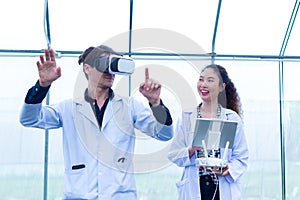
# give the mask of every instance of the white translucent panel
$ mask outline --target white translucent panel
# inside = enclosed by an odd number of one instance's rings
[[[278,1],[265,0],[263,1],[259,0],[247,1],[232,0],[228,1],[222,1],[222,5],[216,43],[216,52],[220,54],[243,54],[266,55],[278,55],[279,53],[284,36],[295,1],[277,0]]]
[[[31,128],[24,128],[19,121],[19,115],[21,107],[24,101],[25,96],[28,90],[37,81],[37,73],[34,59],[30,58],[6,57],[0,57],[0,64],[1,68],[0,79],[0,89],[1,93],[0,98],[1,105],[0,106],[0,163],[0,196],[4,199],[20,199],[25,197],[31,199],[42,199],[43,187],[44,143],[44,131]],[[18,188],[17,192],[10,192],[15,190]]]
[[[2,73],[0,73],[0,87],[1,93],[0,97],[1,101],[0,128],[1,129],[0,152],[2,154],[1,158],[5,158],[5,163],[35,163],[39,161],[42,162],[43,150],[43,135],[38,133],[43,132],[34,128],[34,130],[22,127],[19,122],[19,117],[20,109],[23,103],[28,90],[37,80],[37,73],[35,64],[32,58],[20,58],[12,57],[8,58],[0,57],[0,64]],[[30,142],[36,142],[38,145],[33,146]],[[40,148],[40,151],[35,151],[35,148]]]
[[[50,103],[56,103],[61,100],[68,98],[73,98],[73,96],[75,88],[76,81],[79,73],[82,72],[82,66],[78,64],[78,58],[79,57],[76,56],[72,57],[65,57],[60,59],[56,59],[57,65],[61,67],[61,77],[54,82],[52,83],[50,91],[51,99]]]
[[[285,98],[283,109],[283,127],[285,139],[285,150],[286,170],[286,182],[287,194],[289,195],[289,199],[297,199],[299,196],[299,190],[300,184],[296,177],[300,176],[299,170],[300,160],[299,153],[300,155],[300,137],[299,133],[300,129],[299,117],[300,107],[300,93],[298,88],[299,82],[299,77],[298,77],[300,70],[299,66],[299,62],[291,63],[284,63],[284,74],[283,78],[284,82],[284,100]]]
[[[300,147],[299,149],[300,143],[300,133],[299,135],[300,128],[299,117],[300,107],[300,103],[299,99],[295,100],[286,101],[284,105],[285,114],[284,121],[284,125],[285,145],[286,149],[285,153],[286,167],[286,187],[288,196],[290,200],[297,199],[299,196],[299,190],[300,184],[297,178],[300,176],[300,173],[298,169],[300,164]]]
[[[90,46],[97,46],[114,36],[129,30],[129,24],[130,10],[129,1],[122,1],[116,0],[104,1],[94,0],[80,1],[64,0],[62,1],[49,1],[50,5],[50,18],[52,41],[52,45],[54,49],[80,50],[81,52]],[[128,41],[127,43],[127,50],[128,48]]]
[[[284,99],[287,101],[299,101],[300,99],[300,91],[298,87],[299,85],[299,79],[300,71],[299,62],[287,62],[283,64],[283,69],[284,91]]]
[[[185,1],[163,0],[165,1],[155,0],[150,1],[144,0],[140,0],[138,1],[134,1],[133,25],[133,29],[155,28],[156,29],[165,29],[176,32],[194,41],[199,45],[207,52],[211,52],[211,45],[214,26],[217,10],[218,0],[202,1],[195,0],[189,1]],[[163,39],[158,37],[157,40],[163,42]],[[177,42],[176,40],[172,41],[176,44]],[[188,52],[191,53],[199,53],[197,52]],[[145,40],[149,39],[149,35]],[[181,44],[178,44],[179,47]]]
[[[228,71],[229,75],[231,75],[232,79],[236,85],[242,99],[269,101],[276,101],[279,97],[279,75],[278,62],[262,62],[256,61],[252,62],[248,61],[237,61],[233,62],[233,61],[228,62],[224,61],[216,61],[215,64],[220,64],[225,67]]]
[[[28,0],[25,1],[21,0],[12,0],[8,1],[1,1],[0,12],[1,25],[0,38],[0,43],[1,49],[41,49],[46,46],[46,42],[45,38],[43,25],[44,9],[44,1]]]
[[[285,55],[290,56],[298,56],[299,58],[300,52],[300,48],[299,50],[300,42],[300,36],[299,38],[300,32],[300,21],[299,12],[298,10],[298,15],[295,20],[294,24],[292,28],[292,31],[289,38],[289,41],[288,41],[285,53]]]

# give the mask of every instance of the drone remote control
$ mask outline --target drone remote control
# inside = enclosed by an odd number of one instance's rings
[[[196,166],[199,167],[205,167],[211,169],[213,169],[215,166],[220,170],[227,166],[227,158],[226,160],[229,144],[229,142],[227,141],[224,152],[223,157],[224,158],[214,158],[208,157],[207,149],[206,148],[205,142],[206,141],[202,140],[202,144],[204,151],[204,153],[205,157],[199,158],[198,157],[195,161]]]
[[[226,167],[227,163],[225,160],[217,158],[207,158],[209,159],[203,158],[197,158],[196,161],[196,166],[201,167],[199,166],[205,167],[209,169],[213,169],[216,165],[217,169],[224,169],[222,168]]]

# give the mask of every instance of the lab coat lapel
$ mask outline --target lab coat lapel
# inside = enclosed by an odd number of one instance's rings
[[[191,131],[194,132],[195,128],[196,121],[197,115],[197,109],[195,109],[191,114],[190,118],[191,124],[191,129],[192,127]]]
[[[74,100],[75,104],[75,112],[76,112],[84,116],[94,124],[98,127],[98,123],[96,117],[92,108],[89,102],[85,101],[82,97],[81,99],[76,99]]]
[[[123,103],[122,105],[122,100],[120,96],[115,94],[114,96],[109,102],[105,111],[103,120],[102,125],[102,129],[104,129],[107,124],[111,119],[111,118],[115,118],[119,116],[118,111],[119,113],[122,109]]]
[[[187,144],[192,145],[192,144],[194,137],[194,133],[196,121],[197,115],[197,109],[193,109],[195,110],[189,110],[183,111],[182,119],[185,123],[185,130],[183,130],[187,133],[186,142]]]

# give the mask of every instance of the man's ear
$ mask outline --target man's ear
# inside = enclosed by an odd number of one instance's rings
[[[91,67],[90,65],[86,64],[85,65],[84,63],[83,68],[84,73],[87,73],[88,74]]]
[[[89,73],[90,75],[91,67],[91,66],[87,64],[84,64],[83,67],[83,72],[86,78],[88,79]]]

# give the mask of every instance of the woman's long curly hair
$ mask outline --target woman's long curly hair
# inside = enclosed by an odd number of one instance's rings
[[[218,98],[218,102],[225,108],[227,108],[233,110],[242,118],[243,114],[241,106],[241,103],[240,98],[237,92],[237,90],[234,84],[229,77],[227,72],[225,68],[219,65],[213,64],[207,66],[202,69],[202,73],[205,69],[209,68],[213,69],[218,75],[220,80],[220,85],[224,83],[226,84],[225,89],[219,94]]]

